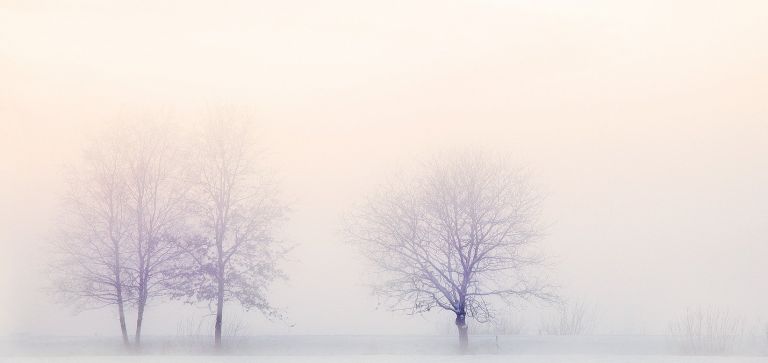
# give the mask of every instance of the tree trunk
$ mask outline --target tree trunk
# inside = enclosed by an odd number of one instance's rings
[[[221,347],[222,324],[223,318],[224,292],[224,284],[223,280],[219,279],[218,283],[217,304],[217,308],[215,326],[215,347],[220,350]]]
[[[125,316],[124,309],[124,304],[122,292],[122,282],[120,273],[121,271],[121,267],[119,255],[119,247],[117,243],[113,240],[113,244],[115,249],[115,267],[114,271],[115,279],[115,286],[119,317],[123,342],[125,347],[128,347],[130,344],[127,329]]]
[[[468,345],[468,327],[466,323],[466,316],[465,312],[460,312],[456,314],[456,318],[455,323],[457,327],[459,336],[459,346],[462,353],[466,352]]]
[[[145,257],[143,249],[144,238],[145,233],[144,229],[143,206],[143,200],[144,196],[143,189],[138,190],[137,202],[138,202],[136,209],[137,213],[137,235],[138,253],[139,279],[137,309],[137,316],[134,345],[137,350],[140,346],[141,340],[141,331],[145,304],[146,302],[146,293],[147,287],[146,282],[146,276],[144,271],[145,267]],[[147,241],[146,247],[148,247],[149,241]]]
[[[224,236],[224,226],[220,224],[217,224],[216,236],[217,254],[217,308],[215,326],[215,349],[220,349],[222,344],[221,343],[224,297],[224,266],[225,268],[223,244]],[[223,221],[223,217],[218,219]]]
[[[121,289],[117,289],[118,302],[118,306],[119,318],[124,346],[128,347],[130,344],[127,329],[125,316]]]
[[[137,310],[137,315],[135,337],[135,347],[138,349],[141,343],[141,337],[143,318],[146,302],[146,298],[144,293],[141,293],[139,298]]]
[[[140,265],[137,306],[137,315],[134,345],[137,350],[140,346],[141,342],[141,335],[144,311],[147,299],[147,281],[145,273],[143,271],[145,264],[145,259],[143,253],[139,252],[139,267]]]

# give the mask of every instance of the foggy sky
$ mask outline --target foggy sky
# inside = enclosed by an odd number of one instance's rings
[[[689,307],[714,305],[733,309],[752,323],[768,319],[768,222],[768,3],[761,1],[583,2],[495,1],[360,1],[202,2],[144,1],[128,4],[81,1],[0,1],[0,334],[115,335],[118,326],[111,309],[72,315],[69,307],[53,304],[45,291],[44,260],[63,186],[64,166],[77,162],[88,140],[132,112],[170,111],[176,123],[191,128],[210,105],[229,104],[248,109],[256,122],[258,141],[265,146],[293,210],[283,237],[297,246],[284,267],[291,280],[274,286],[274,302],[288,314],[289,322],[267,322],[256,313],[235,313],[248,321],[251,333],[328,334],[432,333],[446,312],[411,318],[379,309],[365,284],[366,262],[342,240],[340,218],[388,175],[418,159],[448,148],[478,146],[511,154],[534,171],[534,181],[547,195],[544,220],[550,224],[543,244],[552,256],[553,275],[567,297],[591,303],[599,309],[598,330],[608,333],[665,333],[668,321]],[[144,326],[148,334],[175,334],[178,321],[205,315],[208,309],[165,304],[149,307]],[[535,308],[521,303],[521,314],[534,314]]]

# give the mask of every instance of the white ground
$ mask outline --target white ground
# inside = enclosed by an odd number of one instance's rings
[[[112,357],[99,356],[41,357],[0,357],[0,361],[11,363],[73,363],[77,362],[90,363],[102,362],[108,363],[243,363],[247,362],[270,363],[418,363],[552,363],[684,363],[746,363],[751,362],[758,363],[768,363],[768,357],[701,357],[679,356],[646,356],[608,355],[469,355],[465,356],[421,355],[345,355],[343,356],[165,356],[152,356],[130,357],[126,356]]]
[[[466,355],[456,355],[457,342],[454,336],[263,336],[226,338],[223,355],[211,355],[212,337],[205,336],[173,337],[147,336],[143,342],[141,355],[134,355],[122,347],[119,337],[35,337],[0,339],[0,362],[17,363],[102,363],[244,363],[248,362],[271,363],[507,363],[754,363],[768,363],[768,344],[763,337],[745,338],[731,356],[682,356],[674,338],[662,336],[581,336],[567,337],[545,336],[472,336],[470,345],[471,353]]]

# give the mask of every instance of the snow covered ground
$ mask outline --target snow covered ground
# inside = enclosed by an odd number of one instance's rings
[[[662,336],[587,336],[567,337],[545,336],[471,336],[471,354],[456,355],[456,338],[451,336],[262,336],[229,338],[221,355],[211,355],[211,337],[158,337],[146,336],[141,354],[134,354],[121,349],[119,338],[112,337],[68,338],[55,337],[17,338],[0,340],[0,362],[87,362],[132,362],[225,363],[260,362],[269,363],[330,362],[411,363],[420,362],[537,363],[581,362],[654,363],[719,362],[768,362],[767,345],[763,339],[743,346],[744,350],[728,356],[690,356],[679,354],[673,338]]]
[[[349,355],[337,356],[332,356],[116,356],[112,357],[98,356],[36,357],[7,357],[5,362],[12,363],[40,363],[44,362],[59,363],[89,362],[130,363],[242,363],[249,362],[272,363],[328,363],[332,362],[337,363],[462,363],[466,362],[487,363],[635,363],[686,363],[690,362],[713,363],[765,363],[768,359],[764,357],[715,357],[624,355],[467,355],[461,356],[425,355]]]

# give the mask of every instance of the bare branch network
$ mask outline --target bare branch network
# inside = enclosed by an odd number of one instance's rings
[[[206,128],[192,142],[181,142],[179,132],[167,123],[152,119],[107,132],[88,149],[82,166],[71,170],[59,231],[54,243],[57,257],[51,266],[52,282],[61,300],[77,304],[81,309],[116,305],[124,343],[129,344],[125,314],[126,306],[135,307],[137,315],[134,343],[140,345],[145,308],[153,299],[165,297],[184,299],[189,302],[203,302],[216,306],[215,341],[218,347],[221,342],[224,303],[234,299],[247,309],[256,309],[270,316],[279,316],[278,311],[270,305],[266,291],[273,280],[285,277],[276,264],[286,251],[274,236],[276,224],[284,218],[286,209],[278,200],[277,188],[260,164],[243,114],[223,110],[212,113]]]
[[[275,235],[288,210],[278,199],[278,190],[249,137],[245,116],[233,110],[219,109],[211,112],[206,128],[190,141],[183,142],[168,124],[149,122],[107,134],[88,151],[83,167],[73,169],[56,245],[59,257],[52,270],[57,291],[64,297],[88,307],[116,305],[123,339],[129,345],[125,314],[126,307],[136,307],[135,346],[140,346],[145,309],[154,299],[167,298],[206,303],[215,310],[214,345],[221,347],[225,301],[233,301],[247,309],[255,309],[270,317],[283,317],[270,302],[268,289],[275,280],[286,278],[278,263],[288,250]],[[544,261],[535,248],[542,231],[538,222],[542,200],[531,186],[527,174],[504,159],[477,152],[445,154],[422,165],[421,171],[410,178],[394,179],[355,212],[348,225],[349,237],[378,268],[382,276],[375,285],[376,293],[385,298],[391,308],[414,314],[438,308],[453,312],[462,348],[468,345],[467,317],[482,323],[494,318],[494,303],[510,304],[514,299],[558,300],[539,270]]]
[[[352,216],[348,228],[351,239],[378,268],[382,275],[374,290],[387,301],[392,309],[415,313],[425,312],[437,307],[454,313],[463,346],[466,339],[466,316],[471,317],[482,323],[493,317],[491,298],[508,301],[513,298],[556,300],[550,285],[530,273],[544,261],[532,248],[540,234],[538,222],[541,199],[530,186],[526,174],[503,159],[490,157],[481,153],[466,152],[444,155],[425,164],[422,172],[410,178],[402,178],[391,181]]]

